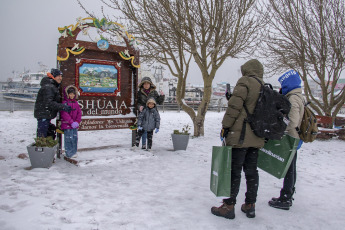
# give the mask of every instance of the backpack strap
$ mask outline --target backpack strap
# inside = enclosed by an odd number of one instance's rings
[[[305,100],[299,96],[300,95],[293,93],[295,94],[290,94],[288,98],[292,95],[296,95],[297,97],[301,99],[304,105],[305,108],[310,102],[305,102]],[[298,134],[301,134],[301,131],[299,127],[295,127],[296,130]]]
[[[250,118],[249,118],[251,114],[250,114],[246,105],[244,101],[243,105],[247,115],[247,118],[244,119],[242,126],[241,134],[240,135],[239,144],[242,145],[243,143],[246,131],[246,123],[249,122],[250,122]],[[260,83],[261,87],[263,86],[262,82],[255,76],[253,75],[251,75],[247,77],[251,77],[254,78]],[[261,92],[261,89],[260,90]]]

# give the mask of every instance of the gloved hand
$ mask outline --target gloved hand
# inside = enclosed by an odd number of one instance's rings
[[[72,128],[75,129],[79,127],[79,126],[78,122],[73,122],[71,125]]]
[[[226,138],[229,132],[229,128],[222,128],[222,129],[220,133],[220,137],[221,141],[225,140],[223,139]]]
[[[158,127],[157,129],[156,127],[155,133],[158,133],[159,131]]]
[[[68,104],[63,104],[63,109],[61,110],[68,112],[70,112],[72,110],[71,106],[67,105]]]
[[[230,92],[226,92],[225,96],[228,101],[231,97],[232,95]]]
[[[143,128],[144,127],[138,126],[138,130],[142,130]]]

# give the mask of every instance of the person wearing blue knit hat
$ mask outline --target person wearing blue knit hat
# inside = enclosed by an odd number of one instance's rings
[[[287,96],[291,105],[291,109],[288,115],[289,123],[286,129],[287,134],[295,138],[299,139],[299,135],[296,129],[300,127],[302,120],[304,109],[305,99],[303,98],[301,86],[301,79],[297,71],[291,70],[282,75],[278,80],[281,85],[281,90],[282,94]],[[283,187],[280,192],[280,196],[277,198],[273,198],[268,202],[269,206],[280,209],[289,210],[292,205],[293,195],[295,191],[296,175],[296,170],[297,150],[295,155],[287,172],[284,178]],[[297,149],[299,149],[303,143],[301,140]]]

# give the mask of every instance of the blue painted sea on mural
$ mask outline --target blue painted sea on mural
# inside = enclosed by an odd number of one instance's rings
[[[100,93],[112,93],[118,88],[112,88],[96,87],[80,87],[83,91],[84,92]]]

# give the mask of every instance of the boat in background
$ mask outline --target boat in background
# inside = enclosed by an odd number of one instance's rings
[[[37,94],[40,88],[40,83],[43,77],[45,77],[47,72],[42,72],[38,73],[24,73],[19,76],[20,77],[14,78],[9,78],[6,83],[2,85],[3,98],[28,102],[35,102],[36,100]]]

